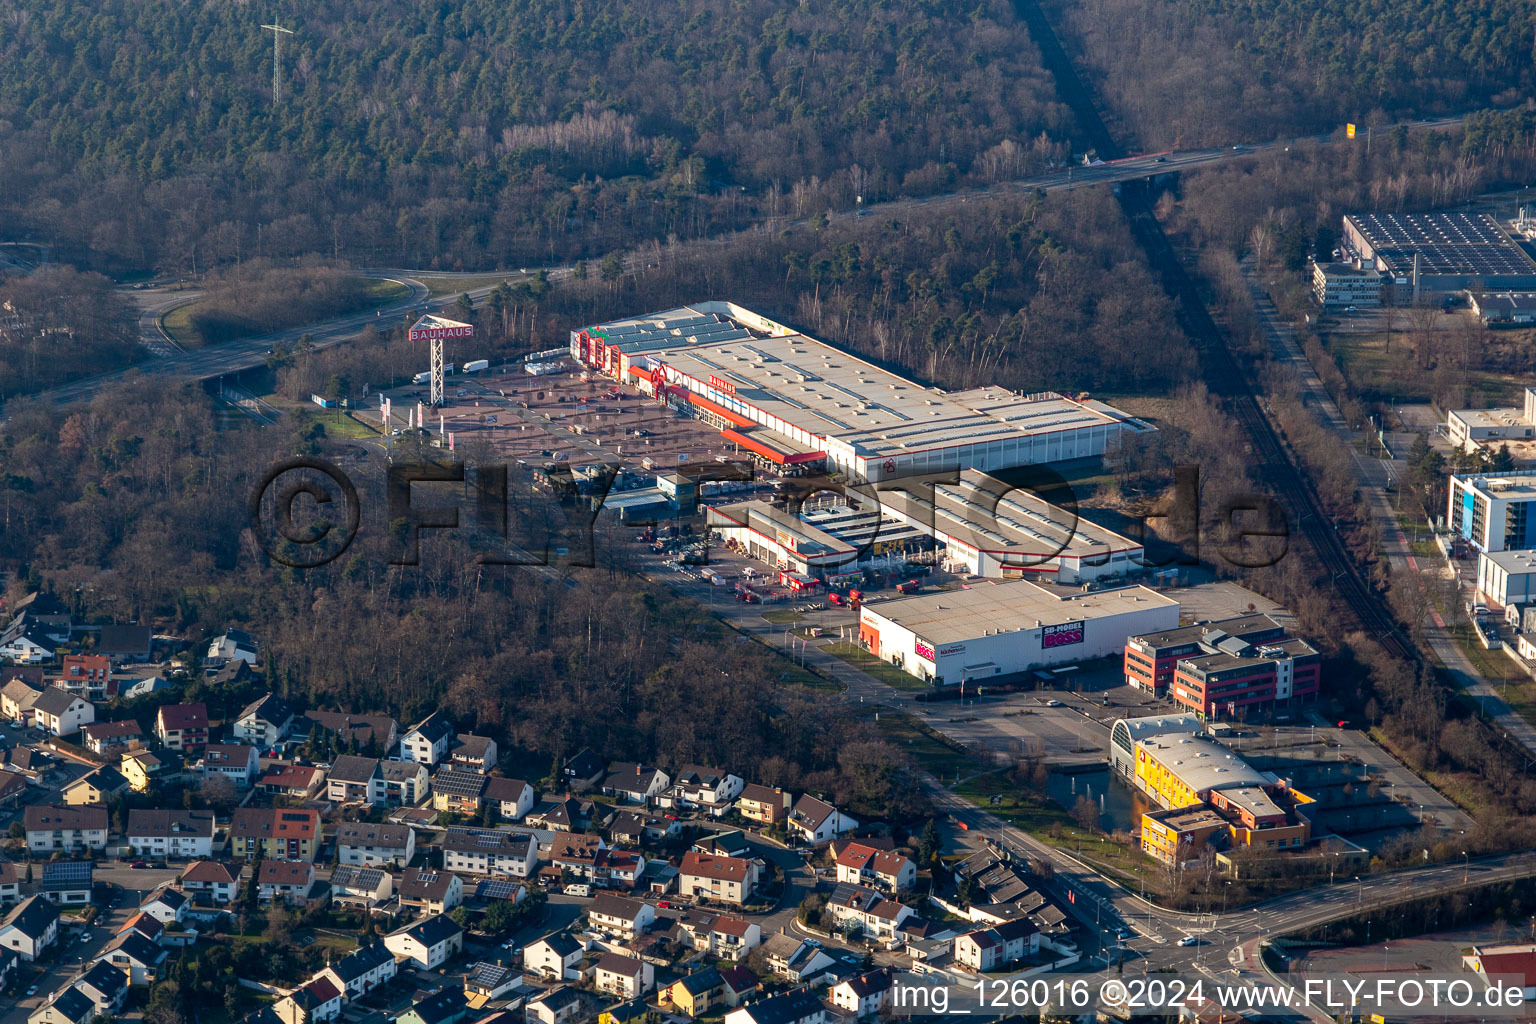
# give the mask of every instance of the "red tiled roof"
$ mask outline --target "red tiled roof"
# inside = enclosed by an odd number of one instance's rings
[[[750,864],[745,859],[707,854],[690,851],[683,857],[679,871],[681,875],[694,876],[741,883],[745,882]]]
[[[206,705],[200,702],[162,706],[156,715],[164,730],[208,729],[209,721]]]

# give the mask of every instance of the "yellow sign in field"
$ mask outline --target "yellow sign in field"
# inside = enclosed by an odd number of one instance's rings
[[[1356,137],[1356,125],[1353,123],[1346,123],[1346,130],[1347,138],[1352,139]]]

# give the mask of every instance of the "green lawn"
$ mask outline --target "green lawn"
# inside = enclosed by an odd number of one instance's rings
[[[515,272],[505,275],[491,275],[480,277],[458,278],[420,276],[415,279],[427,287],[431,296],[438,297],[449,295],[455,296],[481,288],[493,287],[504,281],[516,280],[524,275]]]
[[[792,624],[800,622],[802,618],[802,613],[789,609],[774,609],[762,613],[762,617],[767,621],[777,624]]]
[[[410,293],[409,287],[403,283],[395,280],[385,279],[369,279],[365,292],[375,305],[382,306],[406,298]]]
[[[904,749],[920,767],[942,780],[952,780],[974,770],[974,761],[968,753],[948,741],[940,734],[913,716],[889,711],[882,711],[878,723],[881,733],[892,743]]]
[[[202,347],[205,342],[190,320],[198,308],[198,303],[193,302],[174,308],[161,316],[160,323],[165,332],[181,347],[188,350]],[[384,306],[407,297],[410,291],[408,286],[398,281],[382,279],[368,279],[364,291],[369,303],[361,308],[366,309]]]
[[[854,643],[839,641],[825,646],[825,650],[883,682],[895,689],[918,692],[932,690],[931,685],[876,657]]]

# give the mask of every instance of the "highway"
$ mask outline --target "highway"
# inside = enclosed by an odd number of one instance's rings
[[[474,279],[504,274],[510,279],[542,268],[557,283],[573,274],[572,264],[549,267],[452,273],[405,268],[367,268],[363,272],[407,285],[410,295],[373,313],[360,314],[300,326],[258,337],[207,346],[190,352],[179,350],[159,328],[158,317],[196,293],[131,290],[128,295],[140,305],[141,341],[154,358],[125,370],[75,381],[32,397],[61,407],[90,401],[103,390],[137,374],[179,381],[200,381],[262,365],[269,349],[279,344],[291,345],[308,333],[318,349],[348,340],[371,322],[380,323],[395,315],[424,305],[438,310],[456,301],[456,296],[427,301],[428,291],[418,277]],[[1274,140],[1256,144],[1140,155],[1085,166],[1073,165],[1017,180],[919,198],[898,198],[828,215],[833,223],[876,214],[888,216],[916,209],[947,209],[964,205],[970,200],[1042,190],[1050,193],[1088,186],[1132,181],[1285,151],[1302,143],[1332,145],[1346,142],[1334,134]],[[807,221],[777,219],[682,245],[694,253],[752,236],[801,225]],[[624,254],[625,271],[632,273],[667,254],[668,249],[652,246]],[[1464,120],[1460,116],[1407,123],[1409,130],[1449,129]],[[484,286],[468,291],[472,299],[482,300],[493,288]]]

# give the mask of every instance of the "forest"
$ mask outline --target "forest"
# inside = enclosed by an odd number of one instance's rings
[[[1084,0],[1080,3],[1046,3],[1053,17],[1065,27],[1070,46],[1090,66],[1100,97],[1145,150],[1214,146],[1336,131],[1347,121],[1379,128],[1394,121],[1464,113],[1483,107],[1520,105],[1536,83],[1532,62],[1536,10],[1519,0],[1351,0],[1150,0]]]
[[[449,6],[423,0],[329,0],[309,5],[186,4],[172,0],[50,0],[16,9],[0,22],[0,181],[0,224],[55,247],[60,258],[99,270],[189,273],[216,263],[317,254],[388,266],[505,266],[599,251],[636,239],[694,236],[765,215],[813,212],[814,205],[944,187],[958,176],[1012,175],[1058,158],[1067,118],[1005,0],[847,0],[796,6],[765,0],[690,0],[662,5],[623,0],[470,0]],[[272,39],[259,27],[275,18],[295,32],[283,42],[284,98],[272,103]]]
[[[9,277],[0,272],[0,401],[79,378],[119,369],[139,360],[138,326],[131,310],[105,277],[61,265],[48,265],[30,275]]]

